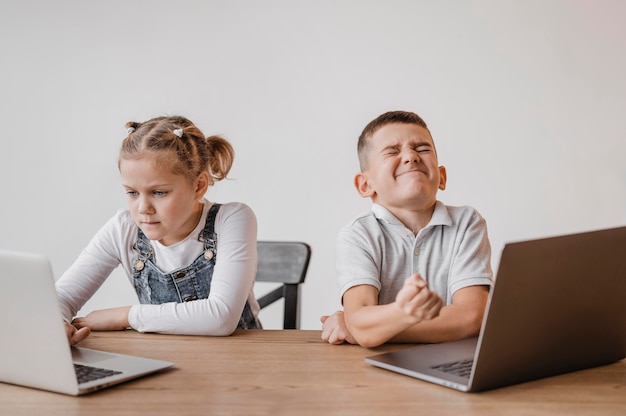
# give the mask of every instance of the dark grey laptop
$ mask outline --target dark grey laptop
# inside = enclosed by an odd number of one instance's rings
[[[498,272],[489,300],[479,337],[455,342],[419,346],[365,358],[367,363],[403,374],[463,391],[478,391],[501,387],[616,362],[626,357],[626,227],[506,244],[503,250]]]
[[[57,300],[52,272],[48,259],[44,256],[0,250],[0,382],[8,383],[73,395],[80,395],[164,369],[174,364],[169,362],[69,346]]]

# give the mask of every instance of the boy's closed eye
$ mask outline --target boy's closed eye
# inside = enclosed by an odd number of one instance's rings
[[[400,153],[400,151],[399,147],[394,146],[392,147],[388,147],[384,148],[382,152],[383,156],[391,156],[396,155]]]

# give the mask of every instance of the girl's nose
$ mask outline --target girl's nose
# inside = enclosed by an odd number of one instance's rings
[[[139,213],[142,214],[147,214],[152,213],[153,209],[153,208],[148,198],[142,196],[142,197],[139,198],[138,209]]]

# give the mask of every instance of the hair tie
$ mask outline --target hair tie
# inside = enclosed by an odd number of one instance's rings
[[[135,128],[133,127],[128,127],[127,130],[127,134],[129,135],[135,131]]]
[[[177,137],[182,138],[183,134],[183,130],[179,128],[180,129],[177,129],[173,130],[173,135],[174,133]]]

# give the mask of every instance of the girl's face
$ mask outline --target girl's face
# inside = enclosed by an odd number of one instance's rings
[[[122,159],[119,166],[123,184],[127,195],[127,199],[131,215],[134,221],[149,239],[158,241],[165,246],[174,244],[184,239],[196,226],[201,216],[203,206],[199,202],[208,188],[208,173],[204,172],[192,184],[185,176],[174,174],[170,170],[157,165],[155,158],[146,157],[138,159]]]

